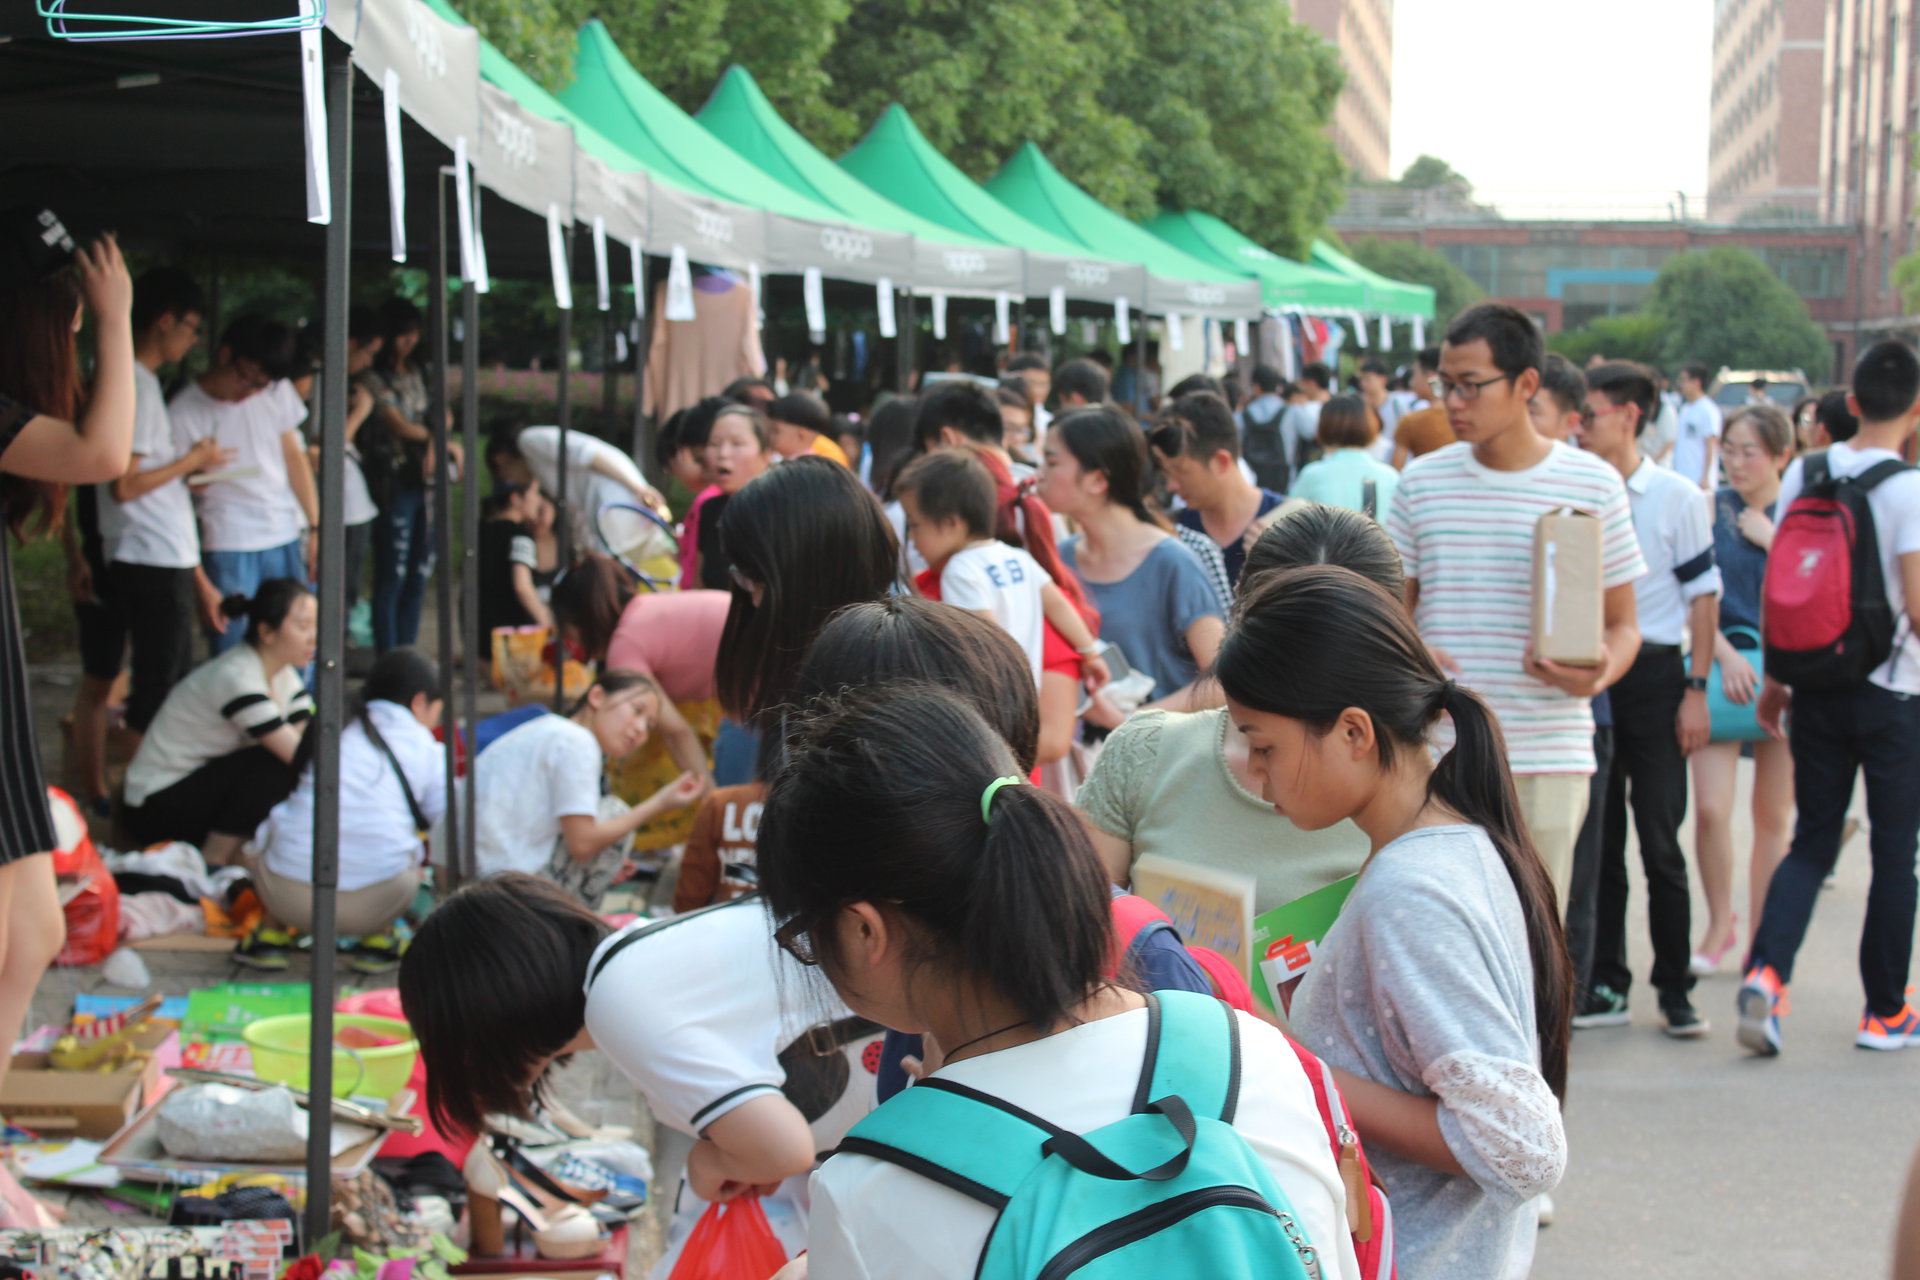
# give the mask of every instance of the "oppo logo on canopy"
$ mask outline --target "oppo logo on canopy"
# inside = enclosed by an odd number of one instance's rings
[[[871,258],[874,252],[871,236],[843,228],[823,228],[820,234],[821,245],[835,260],[843,262]]]
[[[1226,294],[1223,288],[1194,285],[1190,285],[1187,289],[1187,295],[1190,302],[1201,305],[1223,305],[1226,301]]]
[[[1105,285],[1110,279],[1109,269],[1103,265],[1091,262],[1073,261],[1067,265],[1067,274],[1070,281],[1079,286]]]
[[[518,167],[526,167],[535,164],[538,158],[537,140],[531,125],[525,120],[489,105],[491,116],[491,137],[497,149]]]
[[[984,254],[979,252],[954,250],[945,252],[944,257],[945,266],[948,273],[955,276],[967,276],[983,274],[987,269],[987,261]]]
[[[406,35],[415,52],[417,69],[437,78],[446,76],[448,70],[447,59],[439,29],[425,14],[425,5],[406,5]]]
[[[711,242],[720,243],[731,243],[734,237],[734,227],[732,217],[707,209],[697,207],[693,209],[695,232],[698,237]]]

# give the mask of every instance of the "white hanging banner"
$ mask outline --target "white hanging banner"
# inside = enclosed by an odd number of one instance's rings
[[[762,285],[760,269],[757,263],[748,263],[748,273],[752,311],[757,325],[764,319],[762,307]]]
[[[826,322],[822,274],[819,268],[809,267],[803,271],[803,301],[807,326],[810,334],[815,336],[815,341],[824,341]]]
[[[937,341],[944,341],[947,336],[947,295],[936,293],[931,295],[932,336]]]
[[[407,242],[405,222],[405,183],[401,120],[400,81],[396,68],[388,67],[383,76],[383,107],[390,215],[391,257],[395,263],[405,263],[407,256]]]
[[[1242,357],[1251,356],[1250,345],[1250,324],[1245,318],[1239,318],[1234,321],[1234,341],[1237,354]]]
[[[490,277],[481,222],[481,193],[478,188],[473,188],[472,218],[475,271],[474,283],[477,294],[490,293]]]
[[[607,238],[604,218],[597,216],[593,219],[592,235],[595,264],[597,296],[597,309],[603,312],[611,311],[611,296]]]
[[[460,272],[463,280],[473,282],[477,280],[479,265],[476,256],[475,234],[476,230],[472,188],[465,137],[455,138],[454,163],[456,216],[460,256]]]
[[[1130,313],[1128,299],[1123,296],[1115,299],[1115,322],[1118,342],[1123,346],[1130,344],[1132,340]]]
[[[1187,333],[1186,326],[1180,323],[1180,316],[1170,315],[1167,318],[1167,350],[1172,351],[1185,351],[1187,347]]]
[[[1379,323],[1379,346],[1383,351],[1391,349],[1393,344],[1391,322],[1389,316],[1381,315]]]
[[[331,201],[327,117],[324,92],[321,30],[315,28],[300,31],[301,65],[306,151],[307,221],[323,225],[331,222]]]
[[[644,254],[640,240],[636,239],[629,242],[630,269],[635,295],[635,310],[636,318],[646,315],[647,295],[645,276]],[[637,327],[635,341],[638,341]]]
[[[1413,328],[1413,346],[1417,349],[1424,349],[1426,345],[1425,321],[1423,317],[1415,317],[1412,322]]]
[[[684,246],[676,243],[671,250],[664,312],[666,320],[673,322],[691,322],[697,317],[693,293],[690,263]]]
[[[1010,306],[1010,295],[1003,292],[995,295],[994,341],[996,345],[1003,345],[1011,342]]]
[[[546,215],[550,268],[556,305],[560,310],[571,310],[573,306],[570,272],[565,232],[557,203],[550,203]]]
[[[1051,332],[1056,336],[1063,336],[1067,330],[1066,296],[1064,286],[1055,286],[1049,292],[1049,316]]]
[[[876,296],[878,319],[878,334],[883,339],[892,339],[897,337],[894,288],[890,278],[882,277],[876,281]]]
[[[614,333],[614,356],[616,363],[623,363],[628,359],[629,348],[625,332],[617,329]]]

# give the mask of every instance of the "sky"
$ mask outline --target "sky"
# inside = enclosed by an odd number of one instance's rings
[[[1705,194],[1707,179],[1713,4],[1707,0],[1394,0],[1391,161],[1394,177],[1423,152],[1439,156],[1486,193],[1525,192],[1530,202],[1560,192],[1592,200],[1613,192]]]

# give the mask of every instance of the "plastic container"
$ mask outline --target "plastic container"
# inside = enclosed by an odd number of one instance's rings
[[[333,1095],[340,1097],[352,1095],[389,1099],[406,1085],[418,1058],[418,1043],[404,1020],[361,1015],[336,1014],[334,1021],[336,1042],[333,1060]],[[305,1090],[309,1085],[309,1015],[289,1015],[258,1020],[245,1028],[244,1037],[251,1050],[255,1073],[259,1078]],[[366,1048],[346,1048],[337,1043],[341,1031],[355,1027],[364,1032],[399,1038],[397,1043]]]

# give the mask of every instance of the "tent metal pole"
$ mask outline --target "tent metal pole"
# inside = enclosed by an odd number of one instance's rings
[[[1149,411],[1146,403],[1145,390],[1147,317],[1142,313],[1134,324],[1135,340],[1134,346],[1135,384],[1135,400],[1134,411],[1143,421]]]
[[[915,360],[916,333],[915,296],[911,290],[901,290],[899,295],[902,301],[900,322],[898,326],[899,337],[896,352],[897,376],[896,381],[898,391],[904,395],[910,393],[912,386],[912,373]]]
[[[639,257],[639,276],[634,282],[635,297],[634,382],[634,408],[632,453],[643,474],[649,474],[652,457],[648,417],[644,409],[646,368],[650,342],[651,315],[645,307],[646,274],[645,257]],[[664,484],[665,477],[649,476],[659,484]]]
[[[354,72],[347,49],[330,41],[325,52],[332,216],[326,232],[322,393],[317,663],[315,719],[307,732],[317,735],[313,759],[315,795],[312,877],[313,886],[309,1089],[314,1098],[325,1099],[332,1095],[340,782],[339,749],[344,700],[345,617],[344,538],[345,422],[347,394],[347,315],[350,283],[351,153]],[[306,1174],[305,1238],[309,1245],[329,1233],[332,1109],[322,1104],[309,1111]]]
[[[611,429],[617,417],[619,369],[613,358],[614,342],[614,312],[610,309],[599,313],[599,358],[602,375],[602,397],[601,410],[603,430]]]
[[[560,572],[570,571],[576,550],[572,545],[572,520],[568,500],[570,412],[570,358],[573,312],[568,308],[559,311],[557,362],[557,425],[558,429],[556,513],[557,559]],[[565,704],[564,681],[566,650],[556,627],[554,635],[554,673],[553,710],[560,711]],[[573,232],[570,226],[563,236],[563,252],[566,258],[565,270],[571,272]]]
[[[464,542],[461,560],[461,588],[462,632],[479,646],[478,551],[480,539],[480,443],[478,437],[479,321],[478,292],[473,281],[466,281],[462,291],[462,425],[469,477],[463,493]],[[461,790],[464,821],[449,861],[457,885],[475,879],[476,793],[470,784]],[[477,687],[482,656],[477,649],[471,652],[462,677],[463,722],[467,725],[470,779],[473,772],[472,761],[477,742]]]
[[[430,412],[435,438],[434,543],[438,571],[435,585],[438,622],[438,652],[443,694],[441,719],[446,795],[454,796],[458,753],[455,697],[455,636],[458,631],[468,649],[472,649],[471,635],[456,626],[454,581],[457,570],[451,553],[453,524],[451,440],[448,388],[449,335],[448,331],[446,226],[451,172],[443,169],[437,174],[435,215],[430,274],[429,328],[434,341]],[[445,818],[445,842],[448,850],[460,847],[460,826],[456,809],[449,805]]]

